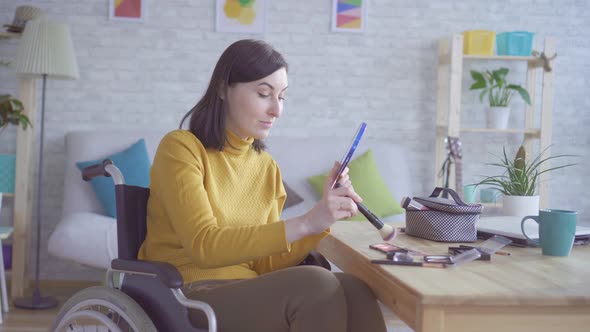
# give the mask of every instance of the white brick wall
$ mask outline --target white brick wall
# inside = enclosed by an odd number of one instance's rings
[[[548,35],[556,36],[558,57],[555,67],[554,153],[580,154],[579,166],[552,175],[552,206],[580,210],[580,219],[590,222],[590,206],[587,197],[590,176],[588,156],[590,117],[590,70],[586,63],[590,52],[590,5],[585,1],[550,1],[532,0],[510,1],[399,1],[371,0],[369,6],[367,28],[364,34],[330,33],[330,0],[269,0],[267,32],[263,35],[245,35],[214,32],[214,0],[187,0],[149,1],[149,16],[145,24],[107,21],[107,0],[60,0],[26,1],[4,0],[0,4],[0,23],[11,23],[16,6],[29,3],[44,9],[50,18],[70,25],[82,77],[76,81],[49,80],[47,93],[45,182],[43,188],[43,246],[60,217],[63,174],[63,134],[71,129],[90,128],[120,128],[153,126],[174,128],[182,116],[200,97],[219,54],[234,40],[251,37],[266,39],[285,55],[290,64],[290,87],[284,115],[273,135],[339,135],[347,139],[357,123],[363,120],[369,123],[368,135],[390,141],[407,144],[413,153],[408,159],[417,178],[415,193],[425,193],[432,188],[434,126],[436,95],[437,40],[457,32],[477,28],[505,31],[522,29],[536,32],[538,42]],[[464,135],[466,169],[465,180],[475,182],[484,162],[491,161],[490,152],[499,153],[502,142],[517,143],[520,137]],[[100,279],[103,274],[42,254],[42,278]],[[474,95],[465,91],[463,98],[465,121],[482,122],[484,118]],[[16,88],[14,74],[3,68],[0,72],[0,91],[14,92]],[[14,152],[14,130],[7,130],[0,138],[0,152]],[[0,58],[11,58],[15,55],[16,41],[0,41]],[[524,76],[515,74],[524,68],[512,66],[512,80],[524,82]],[[469,86],[467,70],[464,85]],[[489,141],[495,145],[483,147]]]

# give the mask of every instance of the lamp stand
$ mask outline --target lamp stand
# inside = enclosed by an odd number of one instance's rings
[[[42,297],[40,293],[39,282],[39,276],[41,232],[41,193],[43,162],[44,123],[45,101],[46,82],[47,74],[42,74],[42,100],[40,128],[40,148],[38,162],[39,166],[38,171],[37,193],[36,210],[37,214],[36,218],[37,224],[36,262],[35,287],[32,296],[27,298],[20,298],[13,301],[15,307],[26,309],[48,309],[57,306],[57,300],[52,297]]]

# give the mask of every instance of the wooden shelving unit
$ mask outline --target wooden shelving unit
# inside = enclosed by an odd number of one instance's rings
[[[540,137],[540,130],[536,128],[517,128],[499,129],[485,128],[467,127],[463,127],[459,129],[462,132],[468,132],[487,133],[510,134],[521,134],[528,135],[532,137]],[[448,126],[437,126],[437,131],[445,133],[448,131]]]
[[[12,236],[13,250],[11,277],[11,297],[23,297],[25,288],[29,286],[28,270],[29,256],[29,251],[31,240],[30,231],[34,186],[34,170],[32,166],[34,146],[34,129],[23,130],[19,125],[17,131],[15,193],[11,195],[14,199],[13,206],[13,223],[14,231]],[[23,103],[26,114],[32,123],[36,123],[37,104],[37,84],[36,79],[28,78],[19,78],[18,99]],[[0,32],[0,39],[13,39],[20,38],[20,34],[7,32]],[[3,195],[10,197],[9,193]]]
[[[547,155],[551,154],[550,147],[552,135],[553,86],[554,64],[551,63],[552,70],[549,71],[545,69],[546,62],[543,58],[535,56],[491,56],[463,55],[463,34],[457,34],[450,38],[441,39],[439,43],[439,52],[437,108],[435,149],[436,153],[434,174],[436,180],[439,169],[446,157],[444,138],[448,136],[460,137],[462,133],[487,134],[522,134],[524,138],[524,144],[527,151],[533,151],[533,145],[538,141],[541,152],[545,150]],[[526,107],[524,125],[520,128],[514,128],[502,130],[483,128],[466,128],[461,126],[461,104],[463,69],[464,61],[482,61],[512,61],[525,62],[527,66],[526,88],[531,96],[531,105]],[[539,183],[540,207],[547,207],[549,202],[549,182],[546,174],[541,174]],[[544,41],[544,52],[550,59],[555,53],[555,39],[547,36]],[[536,99],[537,76],[538,72],[542,72],[542,88],[540,101]],[[540,112],[541,122],[540,127],[535,127],[535,107],[540,102]],[[449,182],[454,188],[454,171]],[[543,169],[551,166],[547,163]]]
[[[0,38],[6,38],[4,39],[15,38],[20,38],[20,34],[16,33],[8,32],[0,32]]]

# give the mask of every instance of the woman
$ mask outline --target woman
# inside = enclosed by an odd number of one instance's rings
[[[346,169],[339,180],[341,187],[330,191],[331,180],[336,176],[338,163],[334,164],[326,183],[323,197],[307,214],[288,220],[279,219],[286,196],[278,166],[269,154],[265,152],[263,140],[267,137],[272,126],[282,113],[287,86],[287,64],[280,54],[263,41],[243,40],[230,45],[220,57],[205,94],[193,109],[185,115],[181,123],[190,118],[188,130],[176,130],[165,136],[158,147],[151,171],[151,192],[148,204],[148,232],[139,254],[140,259],[170,262],[180,271],[185,283],[183,291],[187,297],[209,303],[216,313],[219,331],[385,331],[383,318],[373,293],[363,282],[350,275],[331,272],[316,266],[297,266],[328,232],[328,228],[337,220],[357,215],[356,203],[362,201],[352,187]],[[198,325],[206,325],[203,314],[191,310],[191,320]]]

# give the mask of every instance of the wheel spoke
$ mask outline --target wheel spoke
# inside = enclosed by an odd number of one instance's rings
[[[96,304],[83,307],[81,309],[89,311],[98,313],[106,318],[116,326],[122,331],[134,332],[133,328],[129,322],[121,315],[117,311],[107,307]],[[96,319],[89,319],[93,322],[91,322],[87,319],[81,320],[75,319],[69,323],[67,331],[76,332],[90,332],[89,328],[95,331],[113,331],[102,325],[97,325]]]
[[[69,300],[63,307],[55,321],[53,328],[60,332],[142,332],[146,331],[155,332],[156,330],[149,318],[138,304],[125,294],[120,291],[102,287],[92,287],[81,291]]]

